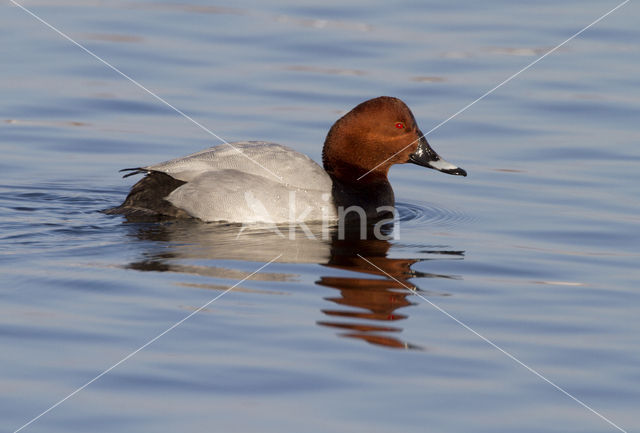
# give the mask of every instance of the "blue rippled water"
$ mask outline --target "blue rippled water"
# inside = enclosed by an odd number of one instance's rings
[[[12,432],[126,431],[351,432],[610,432],[639,430],[640,330],[640,225],[639,176],[640,56],[637,2],[632,1],[428,135],[438,153],[469,171],[468,178],[446,176],[417,166],[396,166],[390,171],[400,211],[390,240],[282,237],[268,230],[239,231],[237,226],[193,222],[133,223],[98,211],[120,203],[135,179],[119,177],[118,169],[158,162],[220,143],[213,137],[10,2],[0,4],[0,331],[0,430]],[[23,1],[25,7],[226,140],[268,140],[288,145],[320,161],[322,141],[332,122],[359,102],[380,95],[400,96],[411,107],[423,131],[431,129],[617,5],[610,1],[518,2],[274,2]],[[194,315],[29,425],[25,424],[196,310]],[[478,333],[590,407],[586,408],[479,337]],[[199,311],[200,307],[232,287],[231,291]]]

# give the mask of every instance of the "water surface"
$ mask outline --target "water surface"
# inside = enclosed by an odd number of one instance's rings
[[[1,4],[0,201],[0,345],[0,429],[11,432],[244,278],[238,286],[22,431],[275,431],[600,432],[617,430],[429,304],[433,303],[629,432],[639,430],[640,303],[638,266],[640,238],[638,119],[640,115],[638,4],[631,2],[428,136],[440,155],[468,170],[468,178],[446,176],[417,166],[395,166],[391,173],[400,215],[391,240],[282,238],[266,229],[239,233],[236,226],[192,222],[130,223],[98,211],[119,204],[135,179],[121,180],[117,169],[154,163],[216,145],[219,141],[16,7]],[[411,107],[423,131],[427,131],[612,8],[615,1],[535,2],[385,2],[261,3],[32,1],[25,6],[226,140],[268,140],[288,145],[320,161],[322,141],[332,122],[359,102],[382,94],[400,97]],[[253,275],[260,266],[281,255],[275,262]]]

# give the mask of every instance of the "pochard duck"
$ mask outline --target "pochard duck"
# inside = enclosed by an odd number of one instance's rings
[[[430,146],[420,130],[412,113],[405,103],[397,98],[382,96],[361,103],[335,122],[329,131],[325,141],[322,156],[324,169],[307,156],[285,146],[266,142],[236,142],[223,144],[183,157],[153,165],[121,170],[130,172],[126,176],[142,173],[147,175],[135,184],[123,204],[105,212],[145,217],[196,218],[207,222],[220,221],[235,223],[282,223],[338,220],[345,210],[359,208],[368,217],[374,217],[393,208],[395,202],[393,190],[388,180],[389,168],[395,164],[412,163],[453,175],[466,176],[466,171],[442,159]]]

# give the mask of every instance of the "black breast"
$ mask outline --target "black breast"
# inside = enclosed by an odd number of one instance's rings
[[[389,182],[385,179],[367,182],[342,182],[332,177],[333,182],[332,193],[335,204],[338,208],[342,207],[344,210],[354,206],[363,209],[370,222],[374,222],[379,219],[389,218],[389,214],[388,207],[393,207],[395,203],[393,190]]]

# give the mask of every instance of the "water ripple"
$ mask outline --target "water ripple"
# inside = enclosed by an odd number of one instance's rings
[[[424,203],[413,203],[397,202],[396,206],[399,216],[399,222],[408,223],[412,225],[431,225],[435,224],[448,227],[456,226],[473,221],[473,217],[457,209],[444,208],[434,204]]]

